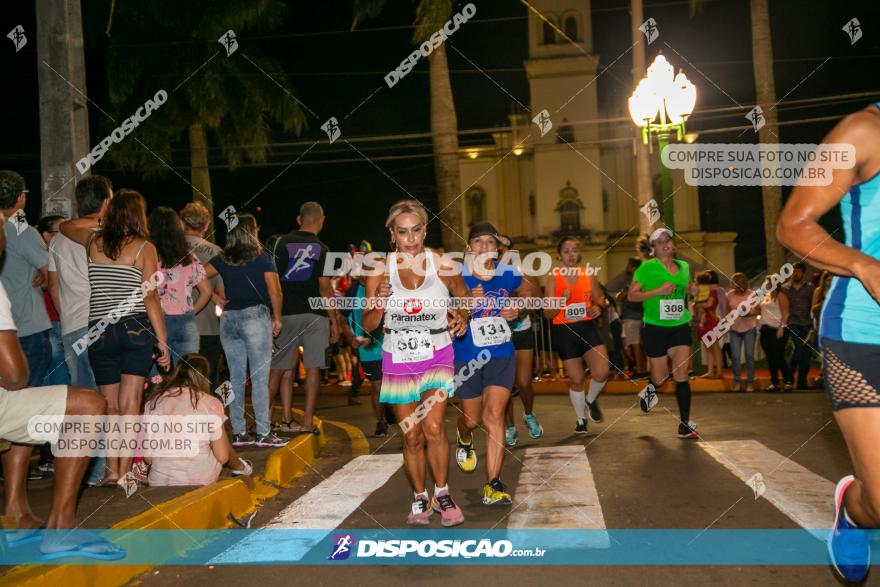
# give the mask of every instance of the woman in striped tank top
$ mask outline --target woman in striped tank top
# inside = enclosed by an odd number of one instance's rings
[[[62,223],[60,229],[64,235],[86,247],[91,288],[88,333],[73,345],[77,351],[88,349],[89,358],[99,390],[106,397],[109,415],[137,415],[140,410],[144,381],[152,365],[154,344],[159,350],[158,364],[166,370],[171,366],[162,311],[156,288],[162,280],[162,272],[157,272],[158,264],[156,248],[147,240],[148,230],[144,199],[137,191],[121,188],[111,199],[103,225],[95,232],[89,219],[77,219]],[[119,483],[123,485],[131,464],[131,456],[107,458],[107,471],[103,484]]]
[[[806,169],[803,177],[826,178],[824,185],[796,185],[780,217],[776,232],[780,242],[801,258],[835,275],[820,318],[819,338],[822,357],[823,381],[832,410],[848,447],[855,473],[838,481],[834,496],[835,524],[828,538],[828,548],[834,568],[847,582],[858,583],[866,577],[870,566],[870,538],[863,528],[880,528],[880,393],[880,346],[877,333],[880,329],[880,185],[880,105],[879,101],[844,118],[824,140],[816,160],[827,162],[818,168]],[[820,219],[839,204],[845,241],[834,239],[819,223]]]

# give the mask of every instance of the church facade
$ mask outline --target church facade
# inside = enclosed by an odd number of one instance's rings
[[[592,52],[590,4],[588,0],[535,0],[531,4],[576,44],[570,42],[530,10],[528,28],[529,53],[524,65],[530,88],[530,102],[521,113],[509,115],[509,128],[492,134],[492,143],[461,147],[459,163],[463,193],[458,202],[461,234],[466,234],[470,225],[481,220],[491,220],[501,232],[509,234],[522,254],[536,250],[555,252],[555,244],[562,235],[574,235],[581,239],[584,261],[600,269],[599,280],[605,282],[624,269],[627,259],[635,254],[639,228],[639,210],[636,179],[634,128],[623,103],[617,112],[599,112],[597,90],[598,57]],[[734,273],[734,233],[701,231],[698,189],[685,183],[680,170],[673,170],[675,221],[678,251],[700,268],[710,268],[727,275]],[[659,156],[655,145],[651,158],[656,201],[660,203]]]

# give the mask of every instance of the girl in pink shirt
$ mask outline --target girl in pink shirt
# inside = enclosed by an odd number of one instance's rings
[[[172,366],[176,364],[181,355],[199,352],[200,339],[195,317],[211,301],[213,289],[203,267],[187,243],[181,220],[175,211],[167,207],[157,207],[149,217],[150,238],[156,247],[160,269],[164,278],[158,288],[159,298],[163,313]],[[193,293],[197,291],[198,295],[195,301]]]
[[[227,420],[222,402],[210,393],[210,365],[204,355],[188,354],[181,358],[172,372],[158,387],[154,395],[147,401],[144,413],[148,416],[218,416],[223,423]],[[230,442],[224,425],[221,437],[216,440],[199,441],[198,455],[189,457],[152,457],[143,459],[150,464],[148,479],[149,486],[177,486],[205,485],[215,482],[219,477],[223,464],[228,465],[233,476],[249,476],[253,471],[252,463],[239,457]]]

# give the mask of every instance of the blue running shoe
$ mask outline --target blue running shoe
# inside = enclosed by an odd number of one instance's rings
[[[518,432],[514,426],[510,426],[505,429],[505,442],[507,447],[515,447],[518,443]]]
[[[541,438],[544,433],[543,427],[539,424],[537,419],[534,414],[527,414],[522,417],[528,429],[530,437],[534,439]]]
[[[867,576],[870,566],[870,545],[868,533],[849,523],[844,514],[844,507],[843,503],[845,491],[855,481],[854,476],[850,475],[841,479],[838,483],[835,490],[835,508],[836,512],[834,526],[829,534],[827,545],[832,564],[837,573],[846,581],[854,583],[861,582]]]

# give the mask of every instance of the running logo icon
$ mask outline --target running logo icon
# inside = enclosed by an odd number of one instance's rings
[[[639,29],[645,35],[648,45],[649,45],[655,40],[659,37],[659,29],[656,22],[653,18],[649,18],[644,22],[643,22]]]
[[[754,130],[754,132],[758,132],[765,124],[765,119],[763,115],[763,110],[758,104],[744,117],[752,123]]]
[[[215,390],[215,394],[220,398],[222,402],[224,407],[228,407],[236,397],[231,385],[231,382],[227,380],[219,385]]]
[[[138,487],[137,480],[133,473],[130,470],[124,477],[120,485],[122,486],[126,499],[130,498],[133,495],[137,492]]]
[[[230,205],[217,216],[225,222],[228,232],[235,228],[238,224],[239,220],[235,210],[234,206]]]
[[[532,120],[538,127],[541,133],[542,137],[546,135],[553,127],[549,112],[545,109],[539,112]]]
[[[21,25],[17,25],[6,35],[14,44],[16,53],[21,49],[27,44],[27,40],[24,29]]]
[[[328,135],[329,141],[332,144],[341,134],[341,130],[337,120],[335,117],[330,117],[320,128]]]
[[[288,254],[288,264],[287,269],[282,279],[285,281],[304,281],[310,278],[320,255],[320,248],[317,244],[311,243],[288,243],[286,246]]]
[[[218,41],[224,49],[226,51],[227,57],[231,56],[238,48],[238,44],[236,36],[233,30],[230,29],[219,38]]]
[[[660,219],[661,215],[660,209],[658,204],[654,198],[649,201],[640,208],[640,212],[645,215],[648,219],[650,225],[652,225]]]
[[[842,29],[849,37],[852,45],[854,45],[858,40],[862,38],[863,34],[860,24],[857,18],[852,18]]]
[[[14,215],[9,218],[9,220],[15,227],[17,235],[21,235],[28,226],[29,226],[25,215],[24,210],[18,210]]]
[[[327,560],[332,560],[336,561],[348,559],[354,546],[356,539],[353,534],[333,534],[333,550]]]
[[[753,489],[754,495],[756,500],[762,496],[766,491],[766,487],[765,482],[761,473],[756,473],[747,481],[747,485]]]

